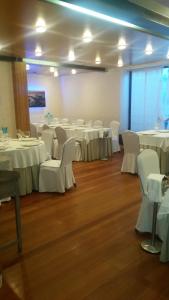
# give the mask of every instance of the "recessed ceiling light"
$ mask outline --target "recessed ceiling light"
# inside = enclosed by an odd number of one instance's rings
[[[77,72],[76,69],[72,69],[71,72],[74,76]]]
[[[58,75],[58,70],[56,68],[54,72],[54,77],[58,77],[59,73]]]
[[[101,64],[101,58],[99,54],[97,54],[95,60],[95,64]]]
[[[88,29],[86,29],[83,34],[83,42],[88,43],[92,41],[93,39],[93,37],[91,31]]]
[[[46,23],[44,19],[42,18],[38,18],[38,19],[35,25],[36,31],[36,32],[41,33],[45,32],[46,30]]]
[[[26,69],[27,71],[30,70],[30,65],[28,64],[26,64]]]
[[[42,50],[40,46],[38,46],[40,45],[36,46],[35,51],[35,56],[42,56]]]
[[[55,68],[54,67],[50,67],[50,71],[52,74],[55,70]]]
[[[145,52],[146,55],[151,55],[153,53],[153,49],[151,43],[149,43],[146,45]]]
[[[119,67],[123,67],[124,64],[122,59],[123,58],[119,57],[117,65]]]
[[[120,50],[124,50],[127,46],[125,39],[122,37],[121,37],[118,42],[118,49]]]
[[[75,59],[75,54],[73,49],[71,49],[69,50],[68,59],[70,61],[74,61]]]

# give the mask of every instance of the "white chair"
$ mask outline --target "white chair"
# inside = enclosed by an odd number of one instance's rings
[[[93,126],[96,127],[103,127],[103,121],[99,120],[95,120],[93,123]]]
[[[63,118],[59,121],[63,124],[68,124],[69,123],[69,119],[67,118]]]
[[[42,126],[42,130],[46,130],[51,128],[46,124],[45,124]]]
[[[37,128],[34,124],[30,123],[30,136],[33,137],[38,138],[38,132]]]
[[[157,219],[158,205],[161,201],[162,188],[161,183],[164,176],[160,174],[160,170],[158,154],[154,150],[146,149],[139,154],[137,159],[138,163],[138,174],[140,179],[142,195],[142,201],[137,221],[136,228],[138,231],[145,232],[152,232],[152,240],[148,241],[142,241],[141,245],[143,249],[151,253],[160,253],[160,247],[155,239],[156,237],[156,223]],[[150,178],[152,178],[155,177],[153,180],[153,184],[156,183],[156,191],[154,195],[153,194],[153,199],[150,199],[150,195],[149,188]],[[154,184],[152,192],[155,188]],[[159,190],[158,193],[157,186]]]
[[[42,130],[41,139],[44,141],[47,152],[50,158],[51,158],[53,150],[53,145],[54,133],[52,129],[45,129],[47,130]]]
[[[129,131],[125,131],[127,132],[122,133],[122,137],[124,149],[124,153],[122,165],[121,170],[121,172],[126,172],[134,174],[137,173],[137,155],[138,155],[140,151],[139,141],[139,137],[135,132]]]
[[[75,182],[75,180],[72,167],[72,162],[74,157],[75,147],[75,141],[72,137],[65,142],[63,146],[62,159],[60,160],[49,160],[45,162],[40,165],[39,184],[39,192],[56,192],[63,193],[68,189],[69,189],[74,186]]]
[[[79,125],[84,125],[84,119],[77,119],[75,122],[75,124],[81,126]]]
[[[65,129],[59,126],[55,128],[56,139],[54,141],[53,153],[53,157],[57,159],[61,159],[62,155],[63,145],[68,138],[66,133]]]
[[[112,152],[118,152],[120,151],[119,138],[119,131],[120,123],[117,121],[114,120],[110,122],[110,127],[112,130]]]
[[[89,120],[85,122],[85,125],[88,127],[92,127],[93,125],[93,121],[91,120]]]
[[[54,141],[53,153],[53,157],[57,159],[61,159],[63,149],[63,145],[67,139],[68,139],[67,134],[65,129],[61,127],[56,127],[55,130],[56,135],[56,139]],[[81,161],[82,159],[81,147],[79,142],[77,140],[75,143],[75,155],[73,160],[77,161]]]

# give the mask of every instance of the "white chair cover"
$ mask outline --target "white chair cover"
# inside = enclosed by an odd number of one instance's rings
[[[85,125],[88,127],[92,127],[93,125],[93,121],[91,120],[89,120],[85,122]]]
[[[153,174],[159,175],[158,178],[160,178],[160,171],[158,155],[155,151],[150,149],[143,150],[138,156],[138,173],[140,178],[141,184],[142,196],[142,201],[137,221],[136,225],[136,229],[141,232],[151,232],[152,230],[153,203],[149,198],[148,187],[148,183],[150,179],[154,177]],[[161,195],[159,195],[159,199],[157,199],[157,195],[155,201],[159,200],[159,208],[157,216],[157,227],[156,231],[162,242],[161,252],[160,257],[160,261],[165,262],[169,261],[169,203],[169,188],[163,198],[160,205]]]
[[[41,137],[45,144],[46,148],[46,150],[50,158],[51,158],[53,150],[53,144],[54,134],[53,130],[49,129],[45,129],[47,130],[43,130],[41,136]]]
[[[101,120],[96,120],[93,122],[93,126],[96,127],[103,127],[103,121]]]
[[[42,127],[42,130],[50,129],[50,127],[46,124],[45,123]]]
[[[72,137],[65,142],[63,146],[62,159],[60,160],[50,160],[45,162],[40,165],[39,186],[39,192],[55,192],[64,193],[66,189],[70,188],[75,184],[75,180],[72,167],[72,163],[75,153],[75,141]]]
[[[84,119],[77,119],[75,122],[76,125],[84,125]]]
[[[112,152],[118,152],[120,151],[119,138],[119,133],[120,123],[117,121],[114,120],[110,122],[110,127],[112,130]]]
[[[67,118],[63,118],[59,121],[63,124],[68,124],[69,123],[69,119]]]
[[[138,174],[140,178],[141,187],[142,195],[142,201],[137,221],[136,228],[138,231],[145,232],[151,232],[152,228],[153,204],[153,202],[151,202],[148,198],[148,188],[147,184],[148,180],[147,181],[148,177],[151,173],[156,174],[160,174],[160,172],[159,159],[157,154],[154,150],[148,149],[146,149],[141,152],[138,156],[137,160],[138,164]]]
[[[67,135],[66,132],[64,128],[58,126],[58,127],[55,128],[56,137],[56,141],[55,139],[54,144],[53,157],[57,159],[61,159],[62,155],[63,147],[63,145],[68,138],[67,139]]]
[[[38,133],[37,128],[34,124],[30,123],[30,133],[31,137],[39,138],[38,137]]]
[[[53,157],[57,159],[61,159],[63,149],[63,145],[68,138],[65,129],[61,127],[57,127],[55,128],[56,138],[58,138],[54,140],[53,155]],[[75,155],[73,160],[77,161],[81,161],[82,159],[81,147],[79,142],[75,142]]]
[[[128,172],[133,174],[137,173],[137,155],[138,155],[140,151],[139,141],[139,137],[135,132],[129,131],[127,131],[122,134],[122,135],[124,150],[123,162],[122,163],[121,172]]]

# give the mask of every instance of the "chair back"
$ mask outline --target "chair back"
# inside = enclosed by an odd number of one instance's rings
[[[61,166],[65,166],[69,164],[74,160],[75,154],[75,139],[73,138],[68,138],[70,139],[66,140],[63,146],[62,157],[61,162]]]
[[[42,133],[41,137],[45,144],[47,152],[51,155],[52,154],[53,142],[54,134],[53,130],[49,129],[45,129],[47,130],[43,130]]]
[[[103,125],[103,121],[101,120],[95,120],[93,124],[95,127],[102,127]]]
[[[93,121],[91,120],[89,120],[85,122],[85,125],[88,127],[92,127],[93,123]]]
[[[124,153],[130,153],[139,154],[140,150],[139,140],[139,136],[134,132],[130,131],[126,131],[122,133],[122,137],[124,149]]]
[[[63,118],[60,120],[62,124],[66,124],[69,123],[69,119],[67,118]]]
[[[46,130],[51,128],[46,124],[45,124],[42,126],[42,130]]]
[[[112,130],[112,135],[114,136],[118,136],[119,132],[120,122],[114,120],[110,122],[110,127]]]
[[[160,171],[159,160],[157,152],[151,149],[145,149],[138,155],[137,160],[138,174],[140,178],[142,186],[143,192],[146,193],[147,189],[147,176],[152,173],[156,174],[160,174]]]
[[[77,119],[75,123],[78,125],[84,125],[84,119]]]
[[[30,123],[30,136],[33,137],[37,138],[38,137],[38,133],[37,128],[34,124]]]
[[[66,132],[64,128],[58,126],[58,127],[55,128],[56,137],[58,140],[58,144],[59,144],[63,145],[68,138]]]

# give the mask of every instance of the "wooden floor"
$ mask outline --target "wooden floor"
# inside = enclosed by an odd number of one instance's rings
[[[21,199],[21,207],[23,231],[23,242],[24,248],[23,253],[19,258],[15,245],[5,250],[0,252],[0,263],[3,267],[5,282],[4,286],[0,290],[0,300],[24,299],[33,300],[60,300],[64,299],[75,300],[104,300],[108,299],[115,300],[156,300],[169,299],[169,263],[165,264],[160,263],[158,255],[151,255],[143,251],[140,247],[140,241],[146,237],[136,233],[134,229],[141,199],[139,184],[137,176],[120,173],[122,155],[118,153],[114,155],[112,159],[107,161],[102,161],[74,163],[74,171],[77,183],[77,187],[63,195],[46,193],[34,193]],[[15,233],[13,203],[5,203],[0,208],[0,243],[13,237]]]

